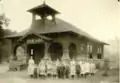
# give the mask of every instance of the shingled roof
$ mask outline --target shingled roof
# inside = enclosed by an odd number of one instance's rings
[[[42,4],[28,10],[28,12],[33,13],[38,15],[42,15],[47,14],[47,15],[56,14],[60,14],[60,12],[59,12],[48,5],[44,3]]]
[[[83,31],[80,29],[79,29],[71,24],[60,19],[56,18],[56,24],[54,23],[51,22],[53,21],[47,20],[46,20],[44,25],[43,22],[40,18],[40,20],[35,20],[32,24],[30,28],[21,32],[20,32],[17,34],[16,34],[9,36],[6,37],[15,37],[24,36],[27,32],[27,34],[31,33],[42,34],[54,33],[65,32],[72,32],[85,37],[91,41],[98,43],[104,44],[108,44],[106,43],[96,39],[87,33]]]

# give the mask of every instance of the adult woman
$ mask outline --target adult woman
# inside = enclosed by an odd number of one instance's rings
[[[96,68],[95,70],[95,65],[93,61],[91,61],[90,64],[90,74],[93,75],[94,75]]]
[[[33,57],[31,56],[29,61],[28,64],[28,75],[32,77],[34,74],[34,69],[35,67]]]
[[[85,72],[86,74],[85,69],[85,62],[83,60],[80,66],[81,68],[81,76],[85,76],[86,78]]]
[[[72,59],[72,61],[70,63],[70,75],[73,79],[75,77],[76,73],[76,66],[75,68],[76,64],[76,63],[74,59]]]

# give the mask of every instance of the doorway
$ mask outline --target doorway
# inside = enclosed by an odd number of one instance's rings
[[[43,43],[39,44],[28,44],[27,49],[28,47],[28,53],[29,57],[32,56],[33,56],[33,58],[35,62],[35,64],[38,64],[40,60],[44,57],[44,53],[45,47]]]

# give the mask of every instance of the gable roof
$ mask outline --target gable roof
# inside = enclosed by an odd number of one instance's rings
[[[26,33],[30,34],[28,33],[44,34],[52,33],[65,32],[72,32],[85,37],[91,41],[103,44],[108,44],[104,42],[103,42],[99,40],[98,40],[87,33],[83,31],[80,29],[79,29],[71,24],[60,19],[56,18],[56,24],[54,23],[51,22],[53,21],[47,20],[45,21],[45,25],[41,19],[39,20],[35,20],[32,24],[30,28],[21,32],[20,32],[17,34],[16,34],[9,36],[6,37],[16,37],[25,35]]]
[[[39,38],[44,40],[51,41],[52,39],[48,37],[40,35],[33,33],[29,33],[31,34],[27,34],[21,37],[18,41],[20,41],[24,40],[24,39],[29,37],[30,36],[35,36]]]

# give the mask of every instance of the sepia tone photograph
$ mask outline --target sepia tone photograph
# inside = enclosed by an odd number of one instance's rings
[[[119,83],[119,71],[120,47],[120,0],[0,0],[0,83]]]

